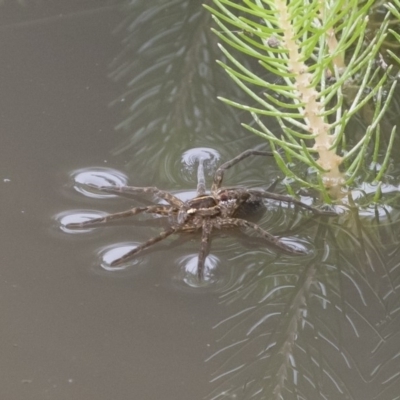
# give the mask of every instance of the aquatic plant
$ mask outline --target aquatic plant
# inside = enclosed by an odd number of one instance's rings
[[[275,153],[275,159],[287,178],[300,182],[303,186],[316,188],[323,193],[326,201],[330,199],[327,188],[337,188],[352,184],[367,161],[377,163],[381,143],[381,122],[393,96],[397,81],[393,73],[393,64],[397,64],[400,60],[392,51],[384,49],[383,45],[390,33],[392,41],[400,41],[400,36],[390,28],[392,19],[399,21],[399,0],[385,5],[387,12],[378,26],[369,24],[369,16],[376,2],[372,0],[360,2],[356,0],[332,0],[323,2],[316,0],[244,0],[240,3],[229,0],[214,0],[215,8],[204,6],[211,12],[218,28],[213,30],[223,42],[230,46],[219,45],[228,62],[218,62],[228,74],[252,99],[247,104],[220,97],[224,102],[250,112],[255,124],[242,124],[250,131],[268,140]],[[355,139],[349,123],[367,108],[373,107],[363,135]],[[396,130],[393,125],[383,159],[372,180],[379,181],[388,165]],[[294,160],[306,166],[313,179],[305,179],[303,173],[295,172],[292,167]],[[241,62],[243,54],[258,61],[260,68],[256,71],[250,69]],[[274,117],[282,128],[280,134],[271,130],[266,121],[266,117]]]

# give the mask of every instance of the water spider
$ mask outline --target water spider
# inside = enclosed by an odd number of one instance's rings
[[[159,204],[133,208],[128,210],[77,223],[69,223],[66,228],[82,228],[144,213],[155,214],[168,218],[169,227],[156,236],[139,245],[111,263],[111,267],[124,263],[145,249],[161,241],[173,234],[201,231],[201,242],[197,265],[197,275],[200,280],[203,278],[205,261],[210,249],[210,239],[212,230],[239,227],[254,232],[268,243],[288,253],[299,255],[304,254],[303,250],[297,249],[287,244],[278,237],[273,235],[258,225],[242,218],[243,211],[249,208],[256,208],[263,204],[263,199],[267,198],[289,203],[302,207],[316,214],[337,215],[329,211],[323,211],[301,202],[290,196],[273,193],[262,189],[249,189],[242,187],[221,187],[225,171],[250,156],[273,156],[270,152],[250,149],[245,151],[229,161],[223,164],[216,170],[210,192],[206,191],[203,160],[199,159],[197,192],[195,197],[184,202],[169,192],[153,187],[112,186],[96,187],[98,190],[114,194],[151,194],[169,204]]]

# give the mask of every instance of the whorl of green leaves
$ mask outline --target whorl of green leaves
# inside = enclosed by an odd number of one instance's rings
[[[371,40],[365,37],[369,12],[375,1],[343,0],[320,1],[316,0],[245,0],[238,2],[227,0],[214,0],[216,8],[206,7],[212,14],[218,26],[214,31],[222,41],[234,49],[256,59],[264,69],[280,78],[279,84],[248,70],[225,46],[219,45],[230,63],[220,63],[229,75],[252,99],[252,105],[242,104],[223,98],[226,103],[251,112],[256,122],[255,126],[243,125],[249,130],[267,139],[273,149],[283,149],[281,153],[275,152],[276,161],[288,178],[292,178],[306,186],[324,191],[324,187],[351,184],[365,161],[371,138],[376,142],[374,154],[378,154],[379,134],[379,124],[388,106],[397,81],[387,84],[391,66],[380,66],[377,62],[382,56],[379,50],[389,31],[389,16],[400,18],[398,7],[388,4],[389,11]],[[350,149],[346,147],[346,128],[350,119],[370,101],[374,102],[373,118],[369,121],[364,135]],[[317,177],[313,183],[305,181],[286,166],[293,160],[298,160],[315,170]],[[282,129],[280,136],[270,130],[263,121],[263,116],[269,116],[277,119]],[[389,142],[389,148],[381,166],[387,166],[395,131],[394,127]],[[375,179],[380,179],[384,171],[382,167]],[[350,100],[347,94],[350,85],[353,91]],[[342,175],[343,164],[347,168]]]

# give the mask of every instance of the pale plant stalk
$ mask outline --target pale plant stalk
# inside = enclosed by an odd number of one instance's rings
[[[312,81],[313,76],[308,71],[307,65],[300,58],[301,51],[295,38],[295,33],[290,18],[287,6],[287,1],[280,0],[276,0],[277,17],[280,22],[283,32],[282,40],[283,40],[282,46],[288,50],[288,68],[289,72],[295,74],[294,85],[300,100],[305,106],[302,110],[305,124],[309,132],[315,136],[315,143],[313,147],[317,152],[319,156],[318,163],[326,172],[324,178],[326,186],[330,186],[335,185],[341,181],[341,174],[339,170],[339,166],[342,160],[331,147],[333,142],[333,137],[330,132],[331,127],[322,116],[325,110],[323,104],[317,100],[319,95],[313,86]],[[331,40],[332,45],[334,35],[332,31]]]

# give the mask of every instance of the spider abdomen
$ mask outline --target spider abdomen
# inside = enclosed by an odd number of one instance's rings
[[[233,216],[236,217],[241,218],[245,218],[251,216],[258,216],[263,213],[265,212],[266,208],[263,199],[255,196],[249,196],[251,197],[244,202],[240,204],[240,205],[235,212]]]
[[[262,197],[254,195],[255,194],[249,192],[247,189],[238,187],[239,188],[226,188],[220,189],[217,195],[221,212],[221,217],[244,217],[249,215],[256,214],[261,211],[265,209],[264,204]]]

